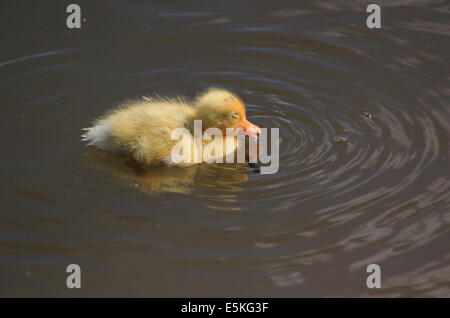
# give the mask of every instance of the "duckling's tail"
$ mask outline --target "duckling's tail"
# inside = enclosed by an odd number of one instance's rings
[[[80,136],[83,138],[80,140],[87,142],[87,145],[97,147],[109,151],[113,150],[113,145],[111,141],[110,128],[106,123],[100,123],[95,126],[81,129],[86,132]]]
[[[82,137],[81,141],[87,141],[89,145],[89,143],[88,136],[89,132],[92,127],[87,127],[89,128],[82,128],[83,131],[86,131],[86,133],[82,134],[81,137]]]

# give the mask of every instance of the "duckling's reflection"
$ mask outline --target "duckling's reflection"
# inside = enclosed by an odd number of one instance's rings
[[[138,187],[141,191],[153,193],[159,193],[168,192],[189,194],[193,189],[194,185],[198,185],[204,188],[213,189],[220,189],[228,191],[243,191],[239,184],[244,183],[248,180],[247,170],[244,165],[230,165],[210,164],[197,164],[187,167],[148,166],[145,166],[130,158],[120,157],[98,149],[91,147],[86,150],[85,156],[89,162],[97,167],[108,170],[113,175],[131,186]],[[228,173],[223,173],[225,168]]]

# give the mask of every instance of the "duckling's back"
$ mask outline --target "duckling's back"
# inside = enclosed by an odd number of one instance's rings
[[[96,121],[93,127],[85,128],[86,132],[83,136],[84,140],[88,142],[88,145],[94,146],[107,151],[119,154],[128,154],[135,158],[136,160],[150,164],[157,164],[163,162],[170,153],[173,146],[177,141],[172,141],[171,138],[172,131],[176,128],[186,128],[192,123],[195,113],[195,111],[193,107],[181,99],[158,99],[144,98],[139,100],[128,102]]]

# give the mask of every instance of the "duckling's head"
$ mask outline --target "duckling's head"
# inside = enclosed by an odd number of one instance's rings
[[[256,138],[260,132],[260,128],[247,120],[246,115],[245,106],[242,100],[236,95],[226,90],[213,88],[206,91],[197,98],[196,105],[197,118],[202,120],[203,129],[212,128],[218,128],[224,133],[226,133],[226,128],[241,128],[244,130],[245,134],[252,138]]]

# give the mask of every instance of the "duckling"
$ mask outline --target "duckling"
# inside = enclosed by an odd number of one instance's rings
[[[115,154],[127,155],[139,162],[149,165],[163,164],[169,166],[180,166],[193,164],[194,160],[187,164],[174,162],[171,157],[172,148],[179,142],[171,138],[173,131],[177,128],[186,128],[189,132],[190,138],[194,139],[194,120],[201,120],[203,131],[209,128],[218,128],[224,136],[223,144],[225,150],[222,155],[225,156],[239,147],[239,142],[227,142],[228,138],[237,138],[226,136],[226,128],[242,128],[245,134],[254,139],[260,132],[260,128],[246,119],[245,105],[239,97],[230,91],[223,89],[212,88],[200,94],[192,104],[182,98],[144,98],[129,102],[97,119],[92,127],[85,128],[86,132],[82,137],[87,144]],[[215,139],[207,142],[219,142]],[[226,146],[232,144],[232,149]]]

